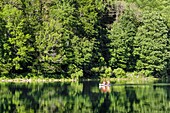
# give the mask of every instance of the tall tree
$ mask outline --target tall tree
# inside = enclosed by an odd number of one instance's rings
[[[108,43],[108,45],[109,51],[111,55],[110,57],[109,64],[113,69],[120,68],[121,68],[127,71],[132,71],[134,68],[134,64],[133,49],[133,44],[134,38],[136,34],[139,21],[137,16],[135,15],[134,11],[130,10],[126,10],[119,18],[116,22],[114,22],[112,27],[109,33],[108,38],[110,39],[110,43]]]
[[[5,73],[9,72],[13,72],[14,73],[18,71],[24,71],[28,70],[28,66],[29,66],[32,59],[33,58],[29,55],[33,52],[34,52],[34,48],[30,45],[29,44],[29,39],[32,37],[28,34],[24,34],[23,30],[25,21],[22,11],[19,10],[11,5],[5,5],[3,9],[2,10],[1,14],[6,24],[5,27],[4,42],[6,43],[3,43],[3,51],[4,49],[3,56],[3,65],[4,66],[0,67],[7,71],[4,71],[1,73],[5,72]]]
[[[53,74],[58,72],[62,72],[61,65],[64,62],[65,58],[63,47],[62,39],[61,35],[62,36],[60,29],[61,29],[61,25],[55,20],[50,19],[48,22],[43,22],[43,25],[41,26],[41,30],[38,32],[37,33],[35,45],[36,45],[38,54],[37,60],[39,61],[35,62],[34,66],[37,67],[35,71],[36,71],[40,74],[45,73],[53,73]]]
[[[144,75],[149,75],[153,74],[156,76],[163,76],[167,75],[167,68],[169,60],[168,60],[170,56],[169,47],[169,40],[167,36],[168,30],[167,23],[163,17],[157,12],[145,12],[143,15],[142,24],[138,29],[138,31],[135,38],[134,45],[134,54],[137,60],[136,66],[136,70],[141,71],[142,71],[146,74]]]

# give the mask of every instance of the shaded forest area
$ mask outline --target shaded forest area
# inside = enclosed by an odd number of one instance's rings
[[[121,1],[113,0],[1,0],[0,3],[0,75],[13,78],[18,76],[29,77],[38,76],[60,78],[86,78],[109,77],[116,77],[141,76],[168,77],[170,74],[170,17],[170,4],[169,0],[119,0]]]

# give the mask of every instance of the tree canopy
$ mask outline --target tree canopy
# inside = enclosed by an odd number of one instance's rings
[[[13,78],[21,75],[24,77],[39,76],[59,78],[78,78],[119,77],[127,77],[127,73],[135,73],[134,75],[161,77],[168,77],[170,66],[170,44],[170,21],[169,14],[170,4],[168,0],[126,0],[122,1],[114,0],[1,0],[0,3],[0,75]],[[123,76],[116,76],[123,72]]]

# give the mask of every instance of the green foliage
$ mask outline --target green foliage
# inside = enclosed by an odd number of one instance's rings
[[[119,18],[113,25],[108,35],[109,40],[110,38],[110,43],[108,43],[109,53],[110,51],[111,57],[110,55],[109,65],[113,68],[121,68],[127,70],[133,70],[134,68],[134,64],[133,66],[134,61],[133,54],[133,46],[134,36],[136,35],[138,24],[138,19],[135,15],[135,12],[131,10],[126,10],[124,14],[122,14]]]
[[[143,20],[142,24],[138,29],[138,31],[135,38],[134,45],[134,54],[137,60],[136,65],[136,69],[140,71],[141,70],[145,70],[150,71],[153,73],[151,74],[158,73],[161,75],[166,75],[167,71],[167,65],[169,57],[169,52],[168,48],[169,48],[167,44],[169,43],[169,39],[167,37],[168,29],[166,21],[165,21],[159,13],[155,12],[146,12],[143,16]]]
[[[125,78],[126,76],[126,75],[125,71],[121,68],[116,68],[118,69],[114,69],[113,72],[117,79],[118,78]]]
[[[105,70],[105,73],[104,73],[106,77],[111,77],[113,73],[111,67],[107,67]]]
[[[23,78],[27,74],[33,73],[35,76],[40,75],[47,77],[54,77],[58,78],[63,77],[77,78],[84,77],[84,78],[91,77],[111,77],[113,69],[121,68],[126,72],[139,72],[139,74],[147,74],[144,76],[153,76],[162,77],[169,74],[170,66],[169,53],[170,49],[169,42],[170,33],[169,4],[168,0],[157,0],[153,1],[143,0],[128,0],[124,1],[106,0],[105,1],[101,0],[1,0],[0,3],[0,74],[11,77],[17,77],[17,74],[22,74]]]
[[[66,56],[67,60],[62,64],[61,64],[63,68],[63,72],[68,73],[68,76],[70,76],[71,72],[76,73],[76,69],[75,71],[74,68],[75,67],[71,68],[70,66],[76,66],[78,69],[77,71],[78,73],[81,71],[78,71],[79,70],[83,70],[83,72],[87,72],[88,71],[88,67],[92,57],[92,53],[95,40],[94,35],[97,31],[95,29],[95,25],[97,20],[97,12],[93,9],[97,7],[93,5],[94,4],[90,4],[90,6],[84,4],[88,4],[90,2],[84,1],[75,1],[74,3],[65,1],[66,2],[58,2],[56,0],[56,4],[51,11],[51,17],[57,19],[61,23],[62,27],[61,32],[62,30],[62,41],[65,53],[63,54]],[[93,8],[89,11],[87,10],[89,10],[88,7]],[[96,14],[95,13],[96,16],[94,16],[93,12],[95,12]],[[78,76],[82,74],[77,75]]]
[[[34,49],[29,43],[29,41],[31,37],[29,34],[24,34],[23,30],[24,26],[25,20],[22,15],[22,12],[16,8],[11,6],[12,5],[5,5],[3,9],[1,13],[1,14],[3,18],[6,23],[5,28],[6,31],[4,37],[4,42],[3,47],[2,47],[4,51],[3,53],[3,57],[2,61],[5,65],[2,66],[2,69],[5,70],[1,72],[3,73],[7,73],[10,71],[24,70],[28,68],[29,62],[31,62],[32,58],[30,55],[33,51],[34,53]]]
[[[76,79],[77,79],[83,76],[83,70],[79,68],[75,65],[74,64],[70,64],[68,68],[70,68],[68,70],[68,74],[71,78]]]
[[[140,76],[151,76],[152,75],[152,71],[148,70],[142,70],[137,74]]]
[[[168,5],[162,9],[161,12],[161,13],[165,19],[166,19],[168,23],[167,24],[170,29],[170,14],[169,9],[170,11],[170,6]]]
[[[105,78],[109,78],[113,75],[113,71],[112,71],[111,67],[101,66],[100,67],[96,67],[92,68],[92,72],[96,74],[96,77]],[[97,76],[97,74],[98,74],[98,75]]]
[[[37,33],[36,40],[35,44],[36,44],[38,55],[39,53],[38,60],[38,64],[34,64],[41,66],[41,71],[44,73],[53,73],[60,72],[62,71],[61,66],[62,63],[65,62],[66,58],[64,54],[63,46],[61,32],[61,26],[58,22],[54,20],[50,20],[49,22],[44,22],[40,31]]]

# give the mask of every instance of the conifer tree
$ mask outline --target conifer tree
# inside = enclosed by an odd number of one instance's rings
[[[134,68],[133,47],[134,36],[136,35],[138,25],[138,21],[136,16],[135,16],[134,12],[130,10],[126,10],[119,18],[115,23],[114,21],[112,28],[109,33],[108,38],[110,39],[110,43],[108,43],[108,45],[109,51],[111,55],[110,57],[109,64],[113,69],[120,68],[121,68],[127,71],[132,71]]]
[[[146,75],[151,75],[153,74],[159,76],[165,76],[167,73],[168,60],[170,56],[169,49],[169,40],[167,36],[168,30],[167,23],[163,17],[158,12],[154,12],[154,11],[152,12],[145,12],[143,16],[142,23],[142,24],[138,29],[138,31],[134,40],[134,54],[137,60],[136,66],[136,70],[141,71]]]

